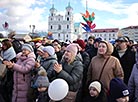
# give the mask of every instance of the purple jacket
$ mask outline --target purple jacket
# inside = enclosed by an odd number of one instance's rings
[[[28,56],[21,56],[22,53],[20,53],[17,55],[18,59],[16,63],[15,63],[13,68],[14,72],[14,86],[13,93],[12,102],[27,102],[27,96],[28,88],[30,87],[31,75],[30,71],[31,71],[35,64],[35,55],[32,51]]]

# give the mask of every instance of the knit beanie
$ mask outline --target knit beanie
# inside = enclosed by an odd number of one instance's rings
[[[78,44],[71,43],[73,44],[69,44],[66,48],[66,51],[68,51],[72,53],[72,54],[76,56],[79,49],[77,45]]]
[[[86,44],[85,44],[84,40],[80,39],[79,39],[75,42],[78,43],[81,48],[84,49],[85,49]]]
[[[30,51],[31,52],[35,51],[34,50],[33,47],[29,44],[25,43],[27,44],[23,44],[22,47],[22,49],[26,49]]]
[[[39,76],[38,76],[36,81],[35,84],[36,87],[48,87],[49,86],[49,82],[46,71],[43,69],[41,69],[38,73]]]
[[[91,87],[94,87],[100,94],[101,90],[101,83],[97,81],[93,81],[89,86],[89,90]]]
[[[117,99],[122,97],[129,96],[129,91],[127,86],[123,81],[122,79],[118,78],[113,78],[110,83],[110,94],[113,99]]]
[[[55,54],[55,49],[51,46],[47,46],[43,48],[43,51],[46,52],[51,56]]]
[[[98,44],[101,40],[102,42],[102,38],[99,37],[95,39],[94,42],[94,43],[98,42]]]
[[[35,86],[38,87],[48,87],[49,85],[49,81],[47,76],[38,76],[37,81],[36,79]]]

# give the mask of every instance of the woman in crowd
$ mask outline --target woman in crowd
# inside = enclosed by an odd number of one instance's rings
[[[66,98],[61,101],[64,102],[75,102],[76,94],[80,86],[83,74],[83,65],[81,61],[76,59],[76,57],[78,50],[78,46],[75,44],[72,44],[68,45],[62,59],[61,64],[55,63],[54,68],[54,69],[56,72],[56,78],[61,78],[65,80],[65,82],[66,80],[69,86],[69,90],[68,95],[65,97]]]
[[[106,41],[101,41],[99,44],[98,48],[98,52],[97,56],[96,56],[93,58],[92,59],[91,63],[90,63],[88,72],[87,77],[87,82],[89,82],[93,80],[100,80],[103,84],[104,87],[106,91],[107,94],[109,90],[109,84],[112,78],[119,77],[123,79],[124,75],[121,65],[118,59],[112,56],[111,55],[113,51],[113,47],[112,44]]]
[[[34,54],[32,46],[29,44],[23,44],[22,48],[22,52],[20,53],[16,56],[17,60],[17,61],[18,62],[14,63],[10,61],[3,61],[4,64],[7,65],[8,69],[13,69],[14,71],[14,87],[12,97],[12,102],[27,102],[27,95],[29,87],[31,87],[30,85],[31,81],[30,83],[31,79],[31,75],[30,71],[31,71],[35,64],[35,54]]]

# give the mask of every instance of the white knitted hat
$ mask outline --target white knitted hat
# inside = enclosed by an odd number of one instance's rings
[[[55,54],[55,49],[51,46],[47,46],[43,48],[43,51],[46,52],[51,56]]]
[[[89,86],[89,90],[91,87],[94,87],[100,94],[101,90],[101,86],[100,82],[96,81],[92,82]]]

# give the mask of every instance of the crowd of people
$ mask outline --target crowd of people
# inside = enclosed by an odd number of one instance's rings
[[[42,42],[22,42],[16,39],[12,38],[4,39],[0,44],[0,63],[6,65],[6,73],[4,76],[0,76],[0,102],[138,102],[138,83],[137,79],[138,71],[138,53],[137,45],[132,44],[132,40],[125,36],[120,37],[116,39],[114,43],[106,41],[101,38],[95,38],[94,36],[90,36],[86,41],[80,38],[77,39],[71,42],[61,42],[56,39],[52,41],[48,41],[47,37],[43,37]],[[61,100],[56,101],[51,99],[48,93],[48,89],[51,82],[59,78],[64,79],[67,83],[69,87],[69,90],[66,96]]]

